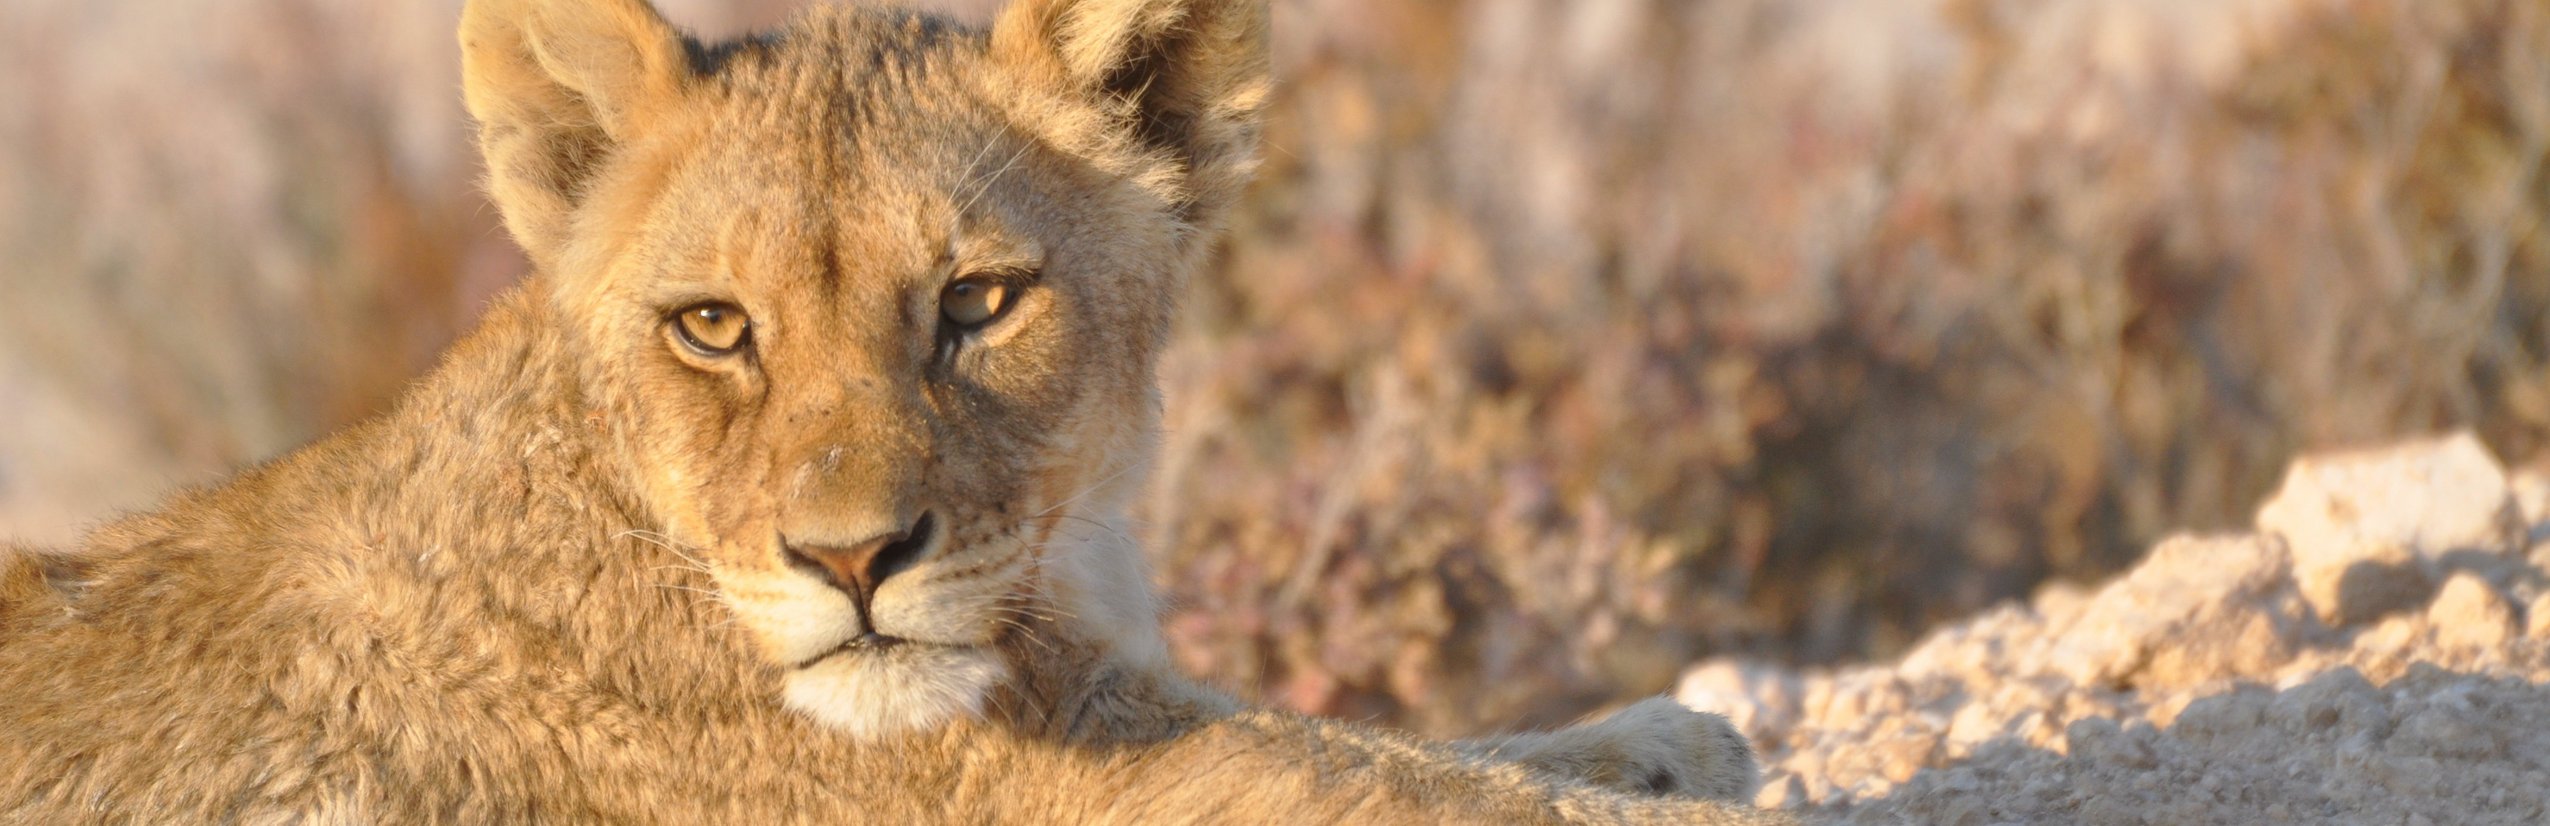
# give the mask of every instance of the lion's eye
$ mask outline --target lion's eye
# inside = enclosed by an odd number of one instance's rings
[[[962,330],[978,328],[1000,317],[1014,302],[1016,288],[998,276],[978,274],[966,276],[949,283],[941,292],[941,307],[943,316],[949,323]]]
[[[703,355],[716,356],[731,355],[749,342],[750,325],[748,317],[740,308],[728,303],[704,303],[681,310],[672,320],[672,326],[684,345]]]

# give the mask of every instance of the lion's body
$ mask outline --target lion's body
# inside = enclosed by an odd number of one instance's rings
[[[1488,745],[1447,745],[1240,706],[1168,670],[1139,553],[1110,529],[1083,536],[1068,525],[1118,525],[1157,426],[1150,367],[1175,286],[1244,177],[1262,79],[1263,10],[1245,2],[1040,0],[989,35],[889,13],[820,12],[778,38],[712,52],[680,41],[626,0],[480,1],[462,29],[499,203],[540,268],[389,412],[239,477],[101,528],[71,552],[0,551],[0,819],[12,822],[1149,822],[1281,820],[1747,821],[1741,808],[1610,789],[1740,796],[1752,786],[1750,752],[1722,721],[1650,703],[1608,722]],[[1015,260],[1040,271],[1018,316],[907,367],[893,335],[909,271],[929,271],[935,244],[955,259]],[[1073,75],[1089,32],[1164,9],[1147,31],[1203,33],[1140,93],[1177,105],[1128,135],[1111,112],[1066,106]],[[665,353],[647,273],[688,268],[723,273],[702,287],[754,314],[750,362]],[[921,538],[902,578],[856,591],[803,563],[882,524]],[[622,64],[622,76],[576,76],[578,61]],[[1024,183],[993,181],[1024,163]]]

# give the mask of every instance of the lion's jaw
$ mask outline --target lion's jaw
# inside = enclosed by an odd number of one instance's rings
[[[996,568],[997,578],[974,573],[952,584],[936,577],[950,567],[927,563],[908,580],[889,583],[874,602],[872,630],[840,594],[799,576],[719,576],[718,596],[759,641],[763,658],[781,671],[786,705],[863,739],[881,738],[983,716],[988,698],[1020,669],[1037,667],[1010,658],[1034,655],[1063,640],[1122,666],[1164,667],[1167,651],[1157,623],[1157,604],[1140,551],[1126,539],[1126,520],[1119,516],[1102,521],[1075,516],[1033,543],[1032,560],[1026,539],[999,539],[1024,563]],[[893,641],[881,644],[863,641],[869,629]]]
[[[788,706],[861,739],[877,739],[912,731],[933,729],[958,719],[981,717],[988,694],[1009,677],[1010,669],[1000,656],[988,649],[906,644],[875,652],[846,652],[794,670],[785,679],[784,698]]]
[[[794,572],[721,572],[716,575],[718,597],[758,642],[762,659],[781,673],[783,701],[791,708],[862,739],[875,739],[981,716],[989,695],[1009,679],[1013,669],[998,644],[1007,633],[1039,633],[1030,620],[1055,613],[1035,607],[1041,590],[1028,549],[1016,538],[1000,538],[981,548],[953,550],[880,587],[864,618],[843,593]]]

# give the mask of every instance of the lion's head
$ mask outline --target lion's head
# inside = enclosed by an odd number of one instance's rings
[[[644,0],[471,0],[461,27],[467,93],[504,220],[538,267],[582,376],[580,389],[635,496],[675,543],[693,549],[767,662],[785,673],[788,704],[865,737],[932,725],[976,709],[1009,668],[994,645],[1024,614],[1050,617],[1130,658],[1159,657],[1152,605],[1139,556],[1114,525],[1147,460],[1157,421],[1153,367],[1180,286],[1247,177],[1266,80],[1263,0],[1019,0],[985,32],[900,10],[819,8],[772,34],[706,47],[673,30]]]

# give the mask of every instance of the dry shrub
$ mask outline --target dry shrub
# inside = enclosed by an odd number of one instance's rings
[[[9,296],[0,309],[0,529],[56,540],[106,508],[148,503],[169,481],[193,479],[276,453],[374,409],[423,366],[476,308],[463,288],[471,256],[495,258],[493,281],[507,278],[504,248],[468,186],[448,36],[426,42],[405,33],[449,27],[437,3],[390,7],[318,0],[196,4],[13,0],[0,15],[0,248]]]
[[[2168,528],[2235,525],[2297,449],[2469,424],[2509,455],[2536,455],[2550,438],[2550,283],[2540,223],[2550,202],[2540,167],[2550,130],[2550,25],[2539,2],[2030,2],[1479,0],[1376,9],[1312,2],[1279,19],[1286,88],[1261,196],[1221,275],[1199,286],[1172,373],[1170,457],[1151,511],[1172,590],[1186,601],[1172,624],[1188,666],[1299,707],[1451,731],[1576,714],[1592,703],[1663,688],[1679,662],[1715,650],[1807,661],[1888,654],[1926,625],[2026,591],[2046,579],[2112,572]]]

